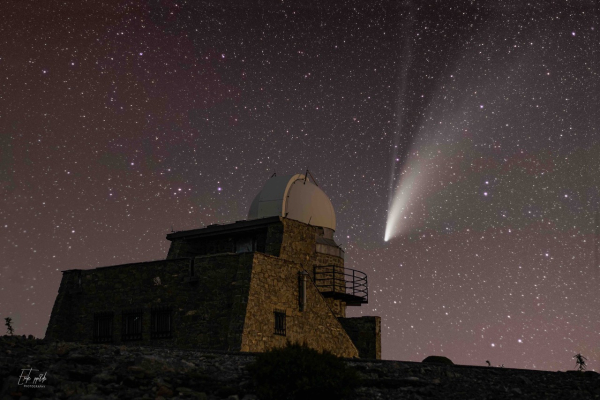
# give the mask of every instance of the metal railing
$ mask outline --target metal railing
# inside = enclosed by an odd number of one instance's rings
[[[332,265],[325,266],[314,266],[314,283],[321,293],[326,294],[332,297],[339,297],[346,300],[349,303],[365,304],[368,303],[368,288],[367,275],[360,271]]]

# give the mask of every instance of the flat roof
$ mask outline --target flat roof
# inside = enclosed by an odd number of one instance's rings
[[[211,236],[222,234],[233,233],[247,231],[267,226],[280,221],[280,216],[273,216],[275,217],[270,217],[252,220],[235,221],[235,223],[227,224],[216,224],[210,225],[204,228],[176,232],[167,234],[166,239],[171,241],[184,238],[191,238]]]
[[[180,258],[168,259],[162,259],[146,261],[127,263],[112,265],[89,268],[85,269],[77,268],[65,270],[60,271],[64,273],[68,272],[83,271],[93,271],[93,270],[109,268],[129,266],[137,266],[145,264],[150,264],[154,263],[167,262],[184,260],[188,260],[191,258],[181,257]]]

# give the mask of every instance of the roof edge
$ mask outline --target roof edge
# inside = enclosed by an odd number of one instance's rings
[[[258,219],[237,221],[230,224],[215,224],[202,228],[184,231],[181,231],[167,234],[166,239],[170,241],[185,238],[205,236],[222,233],[229,233],[238,231],[242,231],[272,224],[280,221],[280,216],[274,216]]]

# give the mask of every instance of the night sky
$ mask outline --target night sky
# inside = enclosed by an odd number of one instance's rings
[[[308,167],[335,207],[337,219],[336,241],[346,249],[346,266],[369,274],[369,305],[349,309],[348,316],[381,315],[384,359],[419,361],[429,355],[445,355],[456,363],[554,370],[575,369],[575,353],[586,355],[590,369],[600,369],[600,271],[596,249],[596,212],[599,203],[600,143],[597,132],[600,83],[600,7],[591,1],[326,1],[309,0],[189,1],[2,1],[0,32],[0,317],[12,316],[16,333],[43,337],[63,271],[166,258],[168,232],[245,219],[251,201],[271,174],[303,173]],[[384,241],[387,225],[392,237]]]

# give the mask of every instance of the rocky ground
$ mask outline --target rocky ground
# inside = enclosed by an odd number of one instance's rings
[[[97,345],[82,345],[71,343],[47,343],[42,340],[17,336],[1,336],[0,341],[0,400],[41,398],[46,399],[156,399],[257,400],[245,367],[254,360],[254,354],[174,350],[131,346]],[[347,363],[359,371],[363,381],[352,397],[354,400],[391,399],[600,399],[600,375],[594,372],[551,372],[503,368],[448,365],[393,361],[359,360],[348,360]],[[33,382],[40,374],[44,379]]]

